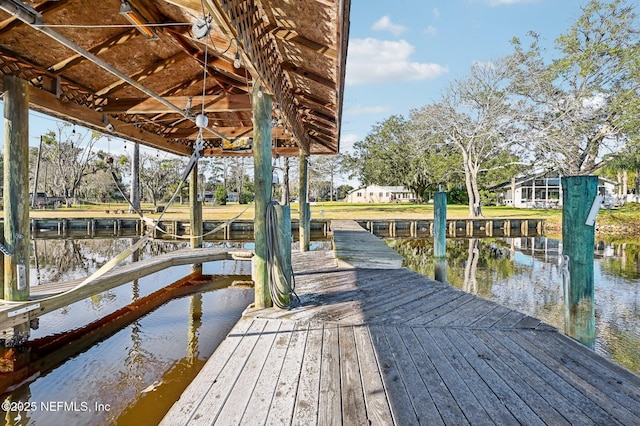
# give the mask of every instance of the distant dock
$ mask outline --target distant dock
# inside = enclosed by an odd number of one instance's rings
[[[31,218],[31,235],[41,238],[74,237],[121,237],[141,235],[148,231],[150,225],[139,218],[116,217],[88,218],[49,219]],[[447,237],[502,237],[533,236],[544,235],[545,219],[507,218],[475,218],[471,219],[447,219]],[[433,220],[397,219],[365,219],[356,221],[361,227],[376,235],[387,237],[430,238],[433,234]],[[223,220],[203,220],[203,232],[209,232],[217,228],[220,229],[207,237],[211,239],[228,240],[245,236],[253,239],[253,220],[242,219],[227,223]],[[175,235],[184,236],[190,233],[190,220],[162,220],[159,225],[162,231],[156,231],[153,238],[170,238]],[[313,219],[310,226],[313,233],[322,233],[325,237],[329,232],[329,219]],[[292,220],[292,231],[296,232],[298,228],[298,220]]]

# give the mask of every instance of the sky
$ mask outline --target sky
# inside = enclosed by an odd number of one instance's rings
[[[586,0],[351,0],[350,28],[340,145],[340,152],[349,152],[356,141],[363,140],[376,124],[393,115],[408,117],[410,111],[436,101],[450,82],[454,79],[464,77],[473,63],[489,61],[512,52],[510,41],[514,36],[524,40],[529,31],[537,32],[549,48],[553,48],[553,41],[561,34],[567,31],[581,13],[580,6],[586,5]],[[30,145],[37,146],[41,134],[56,127],[56,119],[32,111],[30,118]],[[124,153],[124,141],[113,138],[108,149],[115,153]],[[4,143],[4,132],[0,132],[0,145]],[[142,150],[154,151],[141,146]]]
[[[340,152],[350,152],[354,142],[363,140],[375,125],[396,114],[408,118],[410,111],[438,101],[446,87],[455,79],[464,78],[473,63],[490,61],[512,52],[511,40],[515,37],[525,41],[530,30],[540,34],[544,46],[553,49],[555,38],[568,31],[581,13],[580,7],[588,4],[586,0],[351,0],[350,28],[340,146]]]

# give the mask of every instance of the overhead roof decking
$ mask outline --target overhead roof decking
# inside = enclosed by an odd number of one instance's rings
[[[338,152],[348,30],[349,0],[312,0],[305,2],[282,0],[133,0],[126,2],[143,25],[132,26],[121,12],[121,0],[85,0],[29,1],[23,2],[41,14],[44,32],[20,20],[12,11],[22,3],[18,0],[0,0],[0,72],[21,77],[31,83],[30,100],[32,109],[103,132],[107,123],[114,126],[114,135],[177,154],[191,155],[198,132],[192,118],[204,109],[214,133],[204,131],[204,155],[235,155],[239,152],[222,151],[223,136],[229,140],[253,135],[251,98],[252,83],[259,80],[265,91],[274,95],[274,121],[283,123],[273,129],[274,151],[282,155],[296,155],[300,147],[312,154],[330,154]],[[192,32],[192,24],[203,15],[203,8],[213,19],[209,36],[198,41]],[[51,37],[52,32],[71,43],[66,45]],[[241,67],[235,68],[236,51],[241,55]],[[83,51],[95,56],[96,60],[89,60]],[[72,48],[76,45],[81,49],[80,53]]]

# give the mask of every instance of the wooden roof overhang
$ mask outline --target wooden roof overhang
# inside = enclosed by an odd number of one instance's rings
[[[30,83],[30,106],[34,110],[105,133],[177,154],[191,155],[198,133],[194,117],[203,111],[208,116],[209,130],[204,130],[204,155],[247,155],[247,152],[223,150],[223,142],[253,136],[251,93],[253,84],[260,84],[265,92],[273,95],[274,153],[295,156],[301,149],[310,154],[330,154],[338,152],[348,33],[350,0],[136,0],[126,1],[142,25],[133,25],[121,14],[122,0],[0,0],[0,72],[5,75],[16,75]],[[211,19],[211,32],[199,41],[192,29],[193,22],[208,15]],[[239,67],[233,66],[237,53],[241,59]]]

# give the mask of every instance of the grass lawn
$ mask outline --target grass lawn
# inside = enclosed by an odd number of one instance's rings
[[[433,218],[433,204],[351,204],[340,202],[324,202],[311,204],[312,219],[418,219]],[[127,204],[106,203],[81,205],[70,208],[65,207],[53,210],[31,210],[31,217],[38,218],[115,217],[135,217],[135,214],[123,213],[115,214],[114,210],[128,211]],[[483,210],[483,215],[488,218],[516,217],[521,218],[547,218],[552,220],[561,217],[561,210],[526,210],[507,207],[485,206]],[[225,206],[219,206],[205,205],[203,209],[204,219],[214,220],[219,219],[229,219],[241,213],[240,219],[254,219],[254,204],[244,205],[233,203]],[[167,219],[187,219],[189,215],[189,206],[176,204],[170,207],[163,217]],[[464,205],[448,205],[447,210],[447,218],[469,218],[468,206]],[[296,218],[298,214],[298,204],[294,202],[291,206],[292,217]],[[144,204],[143,209],[153,209],[152,205]],[[155,218],[160,217],[159,212],[148,215]]]

